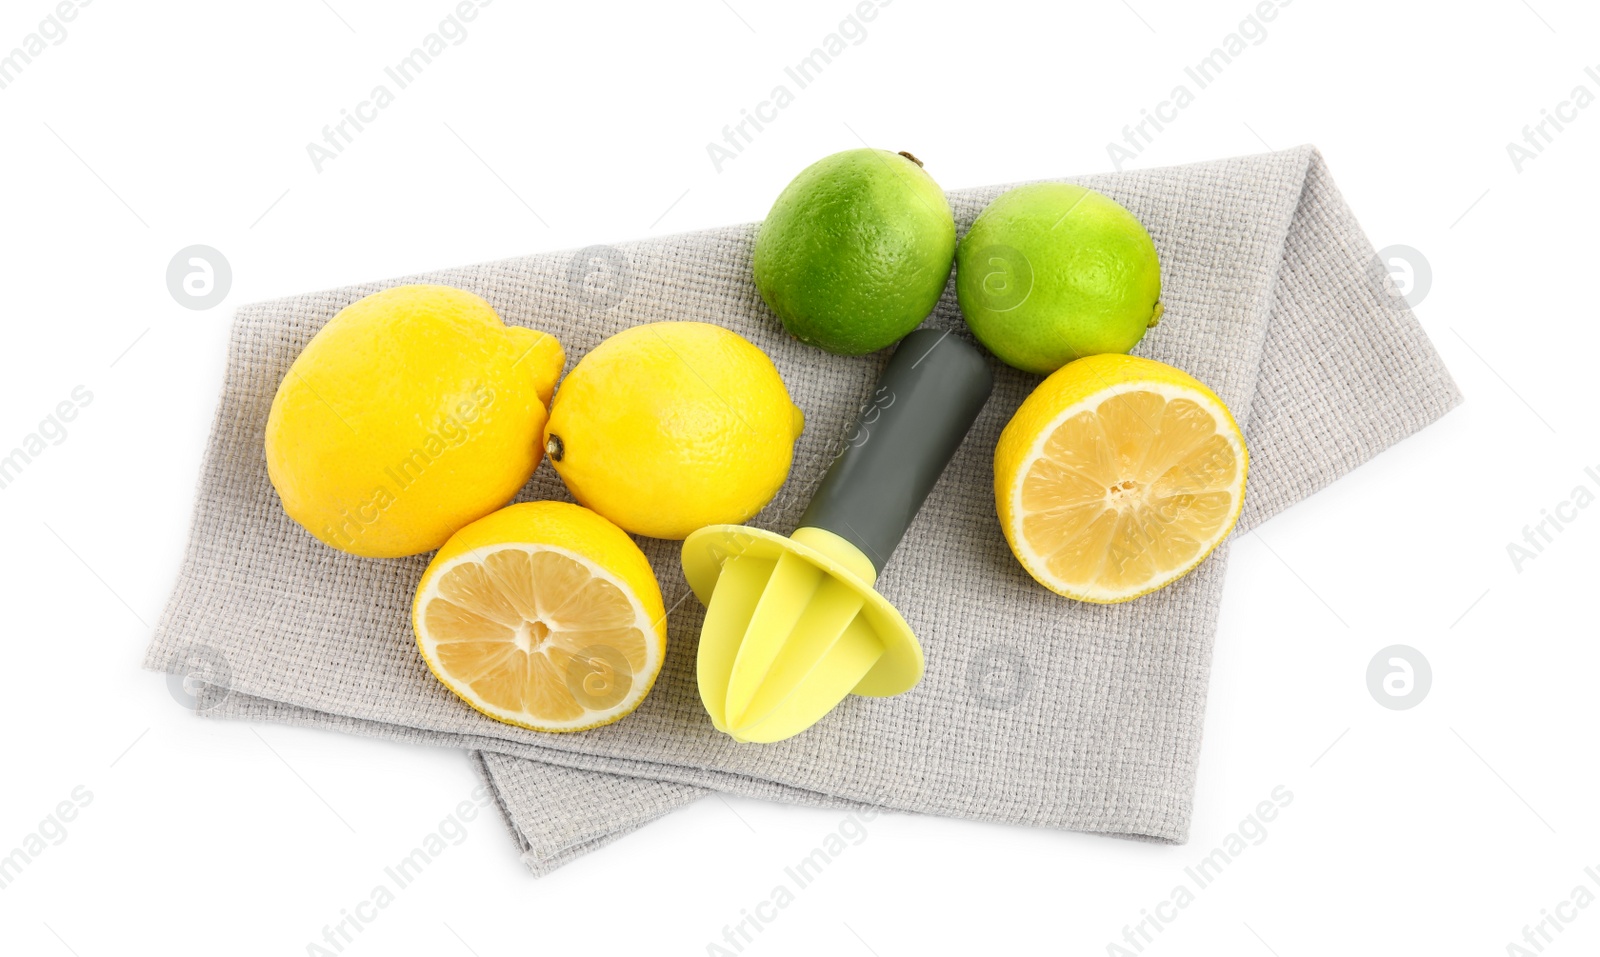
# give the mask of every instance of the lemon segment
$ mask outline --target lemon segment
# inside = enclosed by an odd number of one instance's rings
[[[539,731],[576,731],[611,723],[633,711],[651,688],[664,660],[666,636],[665,615],[657,582],[647,560],[628,536],[605,519],[578,506],[555,501],[513,505],[464,528],[443,547],[423,575],[413,607],[413,626],[422,656],[439,681],[473,708],[496,720]]]
[[[1200,382],[1172,367],[1148,359],[1123,355],[1098,355],[1071,362],[1045,380],[1022,405],[1003,432],[995,452],[996,507],[1009,546],[1027,571],[1046,588],[1074,599],[1104,604],[1130,600],[1170,584],[1197,566],[1232,530],[1242,507],[1249,458],[1243,436],[1222,401]]]

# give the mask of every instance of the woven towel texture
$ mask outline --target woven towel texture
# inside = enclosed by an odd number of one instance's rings
[[[573,362],[606,337],[638,322],[699,320],[730,327],[771,355],[807,421],[788,484],[752,524],[789,533],[887,357],[833,357],[788,338],[750,281],[753,224],[577,251],[536,255],[245,306],[235,316],[226,381],[207,450],[184,564],[144,662],[157,671],[196,653],[224,666],[201,700],[203,714],[294,723],[466,749],[499,801],[529,867],[540,874],[713,790],[811,805],[863,803],[917,812],[1182,842],[1187,836],[1227,546],[1174,586],[1122,606],[1092,606],[1059,598],[1031,581],[1009,552],[993,514],[991,456],[999,431],[1039,379],[994,363],[996,391],[878,582],[922,639],[929,666],[921,685],[896,699],[850,698],[809,732],[775,745],[742,745],[713,730],[697,698],[693,664],[703,610],[682,580],[677,543],[642,539],[669,607],[669,655],[659,683],[638,711],[616,725],[577,734],[545,735],[494,722],[469,708],[432,678],[415,650],[408,609],[426,559],[366,560],[324,547],[284,514],[265,472],[262,431],[276,387],[303,346],[343,306],[379,289],[416,280],[456,285],[484,296],[506,321],[556,334]],[[1461,398],[1428,339],[1388,279],[1313,147],[1162,169],[1070,178],[1111,195],[1146,223],[1161,255],[1166,313],[1136,351],[1184,369],[1212,386],[1246,429],[1252,463],[1241,534],[1439,417]],[[949,193],[961,230],[1005,185]],[[543,465],[518,498],[571,500],[554,471]],[[967,335],[951,289],[926,324]]]

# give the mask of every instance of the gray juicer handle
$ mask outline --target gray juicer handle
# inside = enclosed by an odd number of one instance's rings
[[[818,527],[842,536],[862,551],[880,573],[990,395],[994,381],[986,359],[979,349],[954,333],[926,328],[906,335],[890,359],[866,408],[859,414],[842,455],[832,464],[800,521],[802,527]]]

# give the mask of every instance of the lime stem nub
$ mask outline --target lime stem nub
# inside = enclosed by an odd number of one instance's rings
[[[906,151],[901,151],[897,154],[906,158],[917,165],[920,168],[924,167],[924,163],[914,155]]]

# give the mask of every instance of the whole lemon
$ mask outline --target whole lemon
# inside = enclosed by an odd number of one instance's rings
[[[542,458],[541,436],[551,392],[566,358],[558,342],[549,334],[504,324],[486,300],[462,290],[438,285],[406,285],[373,294],[345,307],[312,338],[280,383],[265,426],[265,450],[269,476],[288,515],[327,545],[364,557],[402,557],[438,548],[457,530],[505,504],[526,482]]]
[[[677,540],[706,525],[744,523],[770,501],[786,479],[804,420],[771,360],[754,345],[726,328],[699,322],[661,322],[637,326],[610,337],[585,356],[560,384],[545,431],[545,450],[575,499],[631,533]]]

